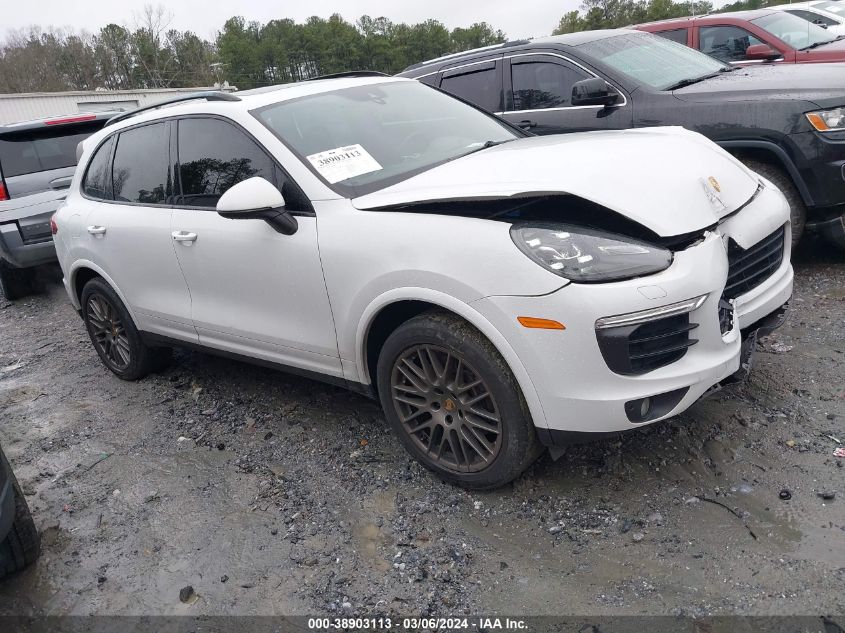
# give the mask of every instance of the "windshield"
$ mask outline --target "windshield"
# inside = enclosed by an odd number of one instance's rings
[[[626,33],[593,41],[582,44],[577,47],[597,60],[639,82],[657,90],[664,90],[687,80],[692,80],[711,75],[729,67],[721,62],[700,52],[678,43],[647,33]]]
[[[296,153],[307,166],[342,195],[355,197],[381,189],[445,162],[491,145],[515,139],[519,135],[497,119],[414,80],[360,86],[327,92],[273,104],[252,112],[260,121]]]
[[[811,6],[815,9],[819,9],[836,15],[845,19],[845,3],[840,0],[826,0],[813,5]]]
[[[799,17],[787,12],[776,12],[750,21],[790,46],[795,49],[800,50],[835,40],[836,36],[826,30]]]

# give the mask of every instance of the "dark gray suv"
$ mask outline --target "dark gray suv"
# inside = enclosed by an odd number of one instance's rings
[[[0,126],[0,289],[7,299],[14,300],[38,289],[33,267],[52,262],[56,259],[50,226],[50,218],[66,195],[77,161],[77,144],[101,128],[116,112],[78,114]]]

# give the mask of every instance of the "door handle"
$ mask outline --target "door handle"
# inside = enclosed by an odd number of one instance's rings
[[[174,231],[172,235],[173,240],[177,242],[181,242],[189,244],[193,243],[198,237],[196,233],[183,231]]]
[[[537,126],[537,123],[535,121],[527,120],[523,120],[519,122],[518,126],[523,129],[529,129]]]
[[[104,235],[106,232],[106,227],[102,226],[92,225],[94,226],[88,226],[87,229],[88,233],[94,235]]]

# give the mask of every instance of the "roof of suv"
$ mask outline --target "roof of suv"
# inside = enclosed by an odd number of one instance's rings
[[[740,22],[749,21],[774,13],[771,9],[757,9],[742,11],[710,14],[677,18],[673,18],[634,25],[633,28],[639,29],[645,27],[652,27],[668,25],[675,26],[681,26],[688,24],[705,21],[730,23],[735,21]]]
[[[214,99],[212,93],[197,93],[193,95],[185,95],[177,100],[167,101],[144,108],[120,113],[114,123],[115,129],[139,122],[161,118],[178,114],[187,114],[200,112],[223,111],[230,108],[237,108],[250,110],[279,102],[350,87],[408,80],[379,74],[351,73],[343,76],[333,76],[265,87],[228,94],[228,98]],[[109,125],[106,129],[111,130],[113,126]]]
[[[427,68],[444,66],[448,64],[499,50],[513,48],[521,50],[546,47],[555,45],[578,46],[582,44],[628,33],[642,34],[642,32],[630,29],[604,29],[565,34],[513,41],[502,44],[473,49],[444,56],[409,66],[399,73],[398,77],[417,75],[414,71]]]

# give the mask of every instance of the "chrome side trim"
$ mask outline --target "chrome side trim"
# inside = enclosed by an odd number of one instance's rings
[[[710,294],[705,294],[685,301],[679,302],[656,308],[614,316],[599,318],[594,325],[597,330],[617,327],[635,325],[671,316],[674,316],[691,312],[701,307]]]

